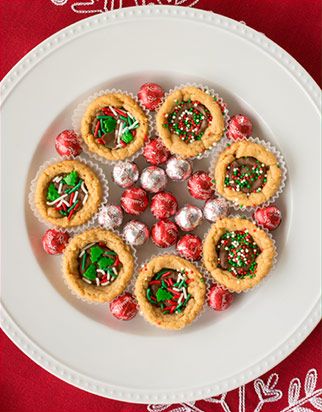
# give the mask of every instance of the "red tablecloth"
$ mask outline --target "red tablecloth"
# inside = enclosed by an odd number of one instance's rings
[[[321,379],[317,375],[321,366],[321,324],[300,347],[282,363],[259,379],[239,389],[217,397],[199,401],[193,404],[162,406],[135,405],[105,399],[86,393],[63,382],[44,371],[18,350],[4,334],[0,333],[1,368],[0,381],[0,411],[32,412],[49,411],[79,412],[86,411],[123,411],[129,412],[154,411],[199,412],[203,411],[250,412],[282,411],[305,412],[322,410],[322,398]],[[0,73],[1,79],[18,60],[40,42],[58,30],[91,14],[127,6],[140,5],[151,3],[190,6],[212,11],[244,22],[253,28],[264,33],[296,58],[319,84],[321,80],[321,55],[321,4],[319,0],[161,0],[92,0],[86,1],[58,0],[2,0],[0,14],[1,62]]]

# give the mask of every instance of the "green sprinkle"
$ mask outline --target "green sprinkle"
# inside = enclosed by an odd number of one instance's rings
[[[66,194],[71,194],[73,192],[77,191],[79,189],[83,182],[83,180],[80,180],[77,185],[72,188],[65,191]]]
[[[127,144],[131,142],[133,140],[133,136],[131,132],[127,130],[121,137],[122,142],[123,141]]]
[[[151,295],[151,290],[149,287],[147,290],[147,299],[148,299],[150,303],[155,304],[157,304],[152,300]]]
[[[127,125],[128,122],[128,118],[124,116],[121,115],[119,116],[121,120],[123,120]]]
[[[94,264],[91,264],[84,273],[83,276],[88,279],[91,280],[95,280],[96,278],[96,268]]]
[[[104,251],[104,256],[107,255],[117,255],[117,253],[113,251]]]
[[[172,299],[173,295],[169,292],[166,290],[162,288],[159,288],[156,293],[156,297],[158,302],[159,302]]]
[[[81,268],[83,272],[85,269],[85,265],[87,256],[86,252],[85,252],[82,257]]]
[[[78,172],[74,170],[70,173],[63,179],[66,184],[70,186],[73,186],[77,184],[79,178],[78,176]]]
[[[163,269],[158,272],[157,272],[155,276],[156,276],[156,280],[159,280],[161,276],[169,271],[171,269],[166,268],[164,269]]]
[[[72,206],[67,209],[68,214],[72,209],[74,209],[77,204],[79,201],[80,200],[76,200]]]
[[[108,267],[113,265],[114,261],[114,259],[107,257],[103,257],[99,259],[98,263],[98,267],[103,270],[107,269]]]
[[[117,123],[115,118],[114,118],[111,116],[106,116],[105,118],[101,119],[100,123],[101,125],[101,129],[103,132],[104,133],[109,133],[113,132],[116,128]]]
[[[100,247],[96,245],[90,248],[90,259],[92,263],[94,263],[98,261],[103,253],[104,253],[104,250]]]
[[[49,201],[53,201],[60,197],[60,195],[57,190],[53,182],[52,181],[49,185],[47,193],[47,200]]]

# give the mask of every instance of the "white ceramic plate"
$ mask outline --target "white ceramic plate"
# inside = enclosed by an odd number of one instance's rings
[[[319,218],[320,185],[319,180],[319,89],[305,71],[285,52],[261,34],[237,22],[215,14],[186,8],[152,7],[130,8],[85,19],[59,32],[38,46],[16,65],[3,81],[2,116],[2,325],[5,332],[32,359],[53,374],[82,389],[107,397],[133,402],[167,403],[184,400],[193,400],[230,390],[262,374],[282,360],[303,341],[319,320]],[[49,257],[41,250],[40,237],[44,230],[31,213],[27,201],[30,181],[42,162],[54,155],[53,138],[61,130],[71,126],[70,119],[74,105],[99,88],[118,87],[136,92],[141,83],[154,80],[167,88],[186,81],[203,82],[215,88],[226,99],[232,113],[245,112],[255,121],[255,135],[273,141],[285,155],[289,172],[287,187],[279,203],[283,211],[283,225],[278,231],[279,260],[275,272],[256,290],[238,297],[234,306],[225,313],[206,312],[192,326],[181,332],[167,332],[153,328],[138,317],[132,322],[119,322],[109,316],[106,305],[89,305],[72,296],[63,282],[59,267],[60,258]],[[149,244],[139,252],[141,260],[158,251]],[[113,202],[121,192],[111,185]],[[195,168],[206,168],[208,161],[203,159]],[[176,193],[184,193],[178,186],[172,185]],[[105,167],[109,179],[111,170]]]

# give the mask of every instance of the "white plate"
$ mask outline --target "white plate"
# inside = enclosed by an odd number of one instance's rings
[[[179,7],[152,7],[130,8],[85,19],[57,33],[30,52],[5,78],[2,85],[2,257],[2,321],[4,331],[26,354],[51,373],[80,388],[107,397],[133,402],[169,402],[198,399],[232,389],[262,374],[282,360],[303,341],[319,320],[319,218],[319,89],[305,71],[286,53],[263,35],[233,20],[211,13]],[[132,322],[119,322],[109,317],[106,305],[90,305],[82,302],[70,294],[63,282],[59,267],[60,258],[47,257],[41,250],[40,237],[44,229],[31,214],[27,201],[29,183],[41,163],[54,154],[53,138],[61,129],[71,127],[70,118],[74,105],[99,88],[118,87],[136,92],[141,83],[155,80],[167,88],[179,83],[190,81],[204,82],[216,88],[228,102],[232,113],[243,112],[254,118],[255,135],[272,140],[286,156],[289,173],[287,187],[279,203],[283,210],[283,225],[278,231],[279,260],[275,271],[263,285],[252,292],[238,297],[235,305],[226,313],[207,312],[190,327],[179,333],[161,331],[148,325],[139,316]],[[147,258],[154,250],[150,244],[140,251],[141,259]],[[113,185],[112,200],[116,200],[120,193]],[[194,168],[206,168],[207,160],[203,161]]]

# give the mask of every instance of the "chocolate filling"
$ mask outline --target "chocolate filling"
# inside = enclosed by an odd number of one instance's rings
[[[165,314],[181,313],[185,308],[191,296],[188,292],[188,284],[191,280],[187,279],[184,271],[179,271],[172,269],[164,268],[155,274],[148,285],[146,297],[151,304],[162,309],[162,313]]]
[[[119,259],[117,253],[107,247],[107,245],[103,242],[97,242],[85,246],[79,255],[78,260],[78,269],[80,277],[87,283],[97,286],[106,286],[115,281],[122,267],[122,264]]]
[[[197,101],[187,100],[189,101],[184,101],[177,104],[174,109],[167,117],[167,122],[163,126],[169,128],[170,132],[178,135],[185,143],[191,143],[197,140],[200,140],[212,119],[212,117],[208,109],[204,105]]]
[[[252,193],[260,192],[266,183],[267,181],[267,174],[269,167],[259,161],[253,157],[241,157],[236,159],[226,167],[225,186],[230,188],[236,191],[244,193],[248,195],[248,196]]]
[[[261,251],[257,244],[247,230],[236,231],[226,232],[220,239],[216,246],[216,250],[218,259],[218,267],[228,271],[237,278],[254,277],[255,275],[257,265],[256,258],[260,255]]]
[[[92,133],[96,139],[96,142],[110,149],[118,149],[126,146],[133,141],[136,135],[136,130],[139,126],[139,122],[134,117],[134,116],[123,108],[117,108],[109,106],[103,108],[97,112],[93,120],[91,129]]]
[[[69,219],[77,213],[85,204],[88,198],[88,190],[83,179],[79,178],[77,171],[73,171],[70,173],[63,173],[54,177],[47,187],[47,205],[54,208],[63,216],[69,217]]]

